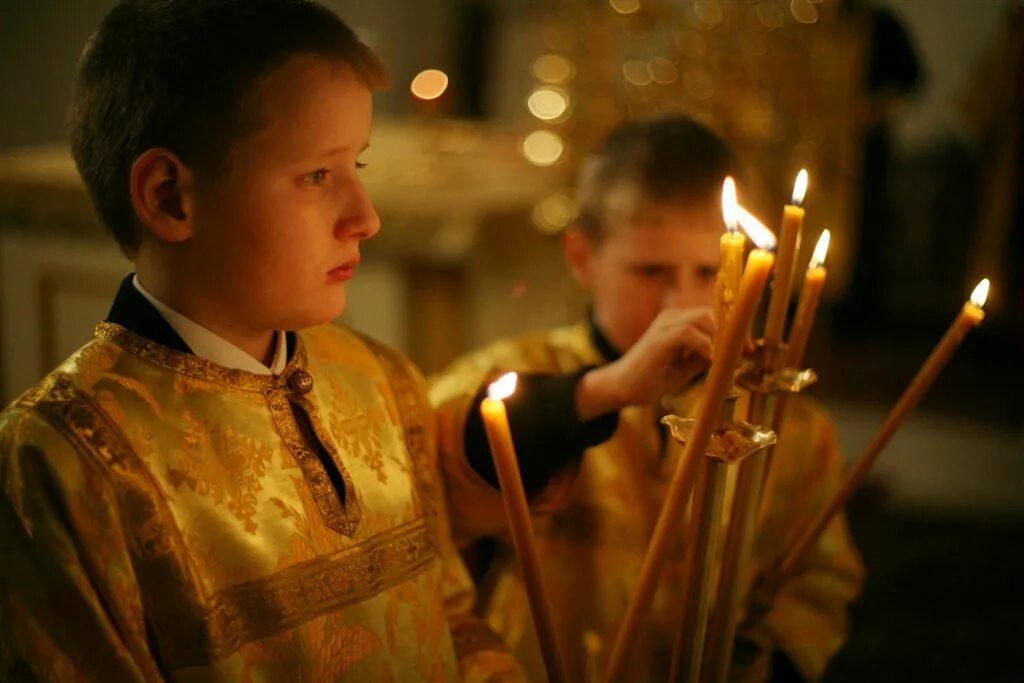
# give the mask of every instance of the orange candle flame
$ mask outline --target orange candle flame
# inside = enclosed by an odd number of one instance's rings
[[[489,385],[488,390],[488,397],[493,400],[503,400],[511,396],[515,391],[517,383],[517,373],[510,371]]]
[[[792,205],[797,206],[802,206],[808,186],[809,178],[808,173],[805,169],[801,169],[798,174],[795,181],[791,202]]]
[[[777,245],[777,239],[773,232],[766,227],[761,221],[754,216],[741,205],[737,204],[736,209],[740,226],[757,247],[764,250],[774,250]]]
[[[987,299],[990,287],[990,282],[988,278],[983,278],[978,284],[971,294],[970,300],[973,305],[979,308],[983,307]]]
[[[825,261],[830,241],[830,230],[824,229],[821,234],[818,241],[809,264],[809,269],[823,266]]]
[[[735,232],[739,229],[738,220],[738,205],[736,189],[734,180],[731,176],[727,176],[724,181],[722,191],[722,208],[723,218],[728,232]]]

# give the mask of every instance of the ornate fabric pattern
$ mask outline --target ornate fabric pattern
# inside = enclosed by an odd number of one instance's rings
[[[393,351],[388,368],[356,335],[332,326],[302,332],[285,374],[273,378],[229,370],[152,343],[117,325],[103,323],[92,341],[0,415],[0,680],[16,674],[43,680],[214,681],[455,680],[469,671],[479,680],[503,679],[512,659],[492,641],[499,665],[462,662],[454,651],[449,622],[470,609],[474,592],[448,534],[437,533],[439,518],[447,528],[443,499],[426,501],[418,474],[436,468],[431,414],[399,414],[393,385],[419,394],[417,411],[426,407],[422,383]],[[366,419],[351,422],[334,415],[339,406],[358,406]],[[345,492],[336,491],[326,470],[335,467]]]

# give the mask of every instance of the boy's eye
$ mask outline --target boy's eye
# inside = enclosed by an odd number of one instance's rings
[[[364,162],[356,161],[355,166],[358,169],[362,169],[366,168],[368,164]]]
[[[329,172],[327,169],[319,169],[306,175],[304,179],[305,184],[310,185],[319,185],[324,183],[327,179]]]
[[[633,269],[636,274],[646,279],[661,279],[670,277],[672,273],[670,268],[664,266],[654,265],[640,265]]]
[[[705,265],[697,267],[697,275],[700,281],[708,281],[715,280],[717,276],[718,268],[710,265]]]

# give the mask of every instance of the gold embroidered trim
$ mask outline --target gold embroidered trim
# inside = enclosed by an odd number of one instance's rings
[[[185,545],[173,516],[150,471],[145,467],[120,430],[94,402],[64,374],[54,373],[17,403],[36,412],[67,439],[85,461],[98,461],[120,475],[114,487],[124,528],[131,531],[126,540],[139,585],[144,608],[161,645],[166,645],[169,651],[160,650],[161,658],[175,657],[174,647],[202,640],[196,636],[204,631],[203,597],[198,591],[199,581],[192,571]]]
[[[320,558],[290,567],[269,577],[233,586],[218,592],[210,600],[211,631],[220,635],[213,652],[214,658],[230,653],[245,643],[266,637],[343,606],[364,601],[425,571],[437,557],[424,520],[418,520],[382,533],[361,544],[346,549],[326,558]]]
[[[195,377],[241,390],[263,392],[273,389],[288,389],[287,379],[293,371],[305,366],[305,353],[301,338],[297,334],[295,352],[282,373],[277,376],[257,374],[223,367],[192,354],[177,351],[151,341],[115,323],[101,322],[95,326],[94,337],[114,344],[132,354],[177,373]]]
[[[277,430],[297,463],[311,491],[318,510],[327,526],[349,537],[354,535],[361,517],[361,504],[351,476],[338,454],[333,442],[321,424],[315,405],[304,397],[290,396],[281,391],[267,391],[265,395]],[[344,505],[319,458],[300,430],[292,410],[292,403],[304,411],[317,438],[341,474],[345,486]]]
[[[96,326],[94,335],[150,362],[175,372],[241,390],[264,393],[271,412],[276,429],[298,464],[327,526],[350,537],[355,533],[361,514],[361,507],[353,482],[321,424],[314,405],[294,391],[291,382],[294,373],[303,371],[306,364],[306,352],[300,336],[296,335],[296,349],[285,370],[278,376],[261,375],[222,367],[192,354],[176,351],[151,341],[117,324],[102,321]],[[318,438],[339,469],[345,484],[345,501],[343,505],[319,459],[300,431],[293,415],[290,400],[300,405],[305,411]]]
[[[146,610],[160,645],[159,656],[166,666],[177,668],[208,664],[231,653],[248,642],[277,633],[343,606],[364,601],[425,571],[437,557],[431,529],[423,519],[380,533],[364,542],[331,555],[295,565],[268,577],[223,589],[207,599],[198,593],[200,583],[191,571],[185,546],[173,517],[153,478],[117,427],[66,375],[54,374],[19,400],[18,405],[36,412],[68,439],[84,459],[96,460],[122,475],[115,486],[124,527],[134,532],[127,539]]]

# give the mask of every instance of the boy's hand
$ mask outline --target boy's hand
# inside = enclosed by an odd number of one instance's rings
[[[681,391],[701,372],[707,368],[711,359],[715,323],[710,308],[667,309],[658,315],[641,338],[617,361],[588,372],[580,381],[577,389],[576,402],[579,419],[586,421],[629,405],[655,403],[664,395]]]

